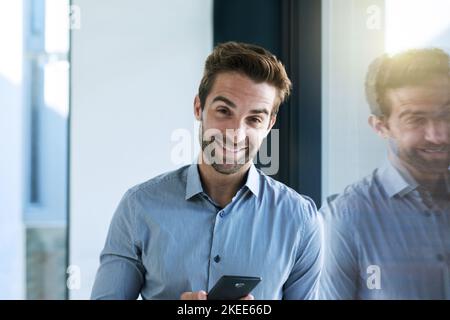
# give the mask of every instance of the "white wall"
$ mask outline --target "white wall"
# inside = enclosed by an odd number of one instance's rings
[[[179,166],[171,162],[171,133],[178,128],[185,128],[192,131],[195,123],[192,111],[193,100],[201,77],[204,60],[212,48],[212,0],[94,0],[76,0],[72,2],[81,9],[81,29],[72,31],[72,68],[70,184],[70,264],[79,266],[81,273],[81,288],[70,292],[71,299],[84,299],[89,297],[98,264],[99,254],[102,249],[111,217],[123,193],[130,187],[165,171],[174,169]]]
[[[322,185],[322,200],[332,194],[341,193],[345,186],[358,180],[369,173],[380,164],[385,155],[384,146],[382,142],[370,128],[367,122],[369,114],[369,107],[365,99],[364,86],[366,70],[371,61],[384,51],[384,19],[383,0],[323,0],[323,54],[322,63],[323,67],[322,152],[323,156],[322,163],[323,172]],[[380,10],[378,16],[376,10]]]
[[[24,299],[24,281],[25,277],[24,264],[24,246],[22,216],[23,174],[23,123],[22,86],[22,38],[23,24],[22,1],[10,0],[0,2],[0,42],[1,46],[0,53],[0,289],[0,299]]]

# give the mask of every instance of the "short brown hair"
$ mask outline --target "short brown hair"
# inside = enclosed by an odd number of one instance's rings
[[[391,56],[385,54],[374,60],[368,69],[365,86],[366,97],[370,107],[371,113],[379,117],[385,116],[389,117],[390,113],[389,101],[386,98],[386,90],[393,89],[414,85],[420,85],[437,76],[445,76],[450,77],[450,57],[445,51],[435,48],[428,48],[426,49],[413,49]]]
[[[278,92],[278,98],[273,108],[272,115],[276,114],[281,103],[285,101],[289,95],[291,90],[291,82],[282,63],[271,53],[262,47],[250,44],[234,42],[226,42],[216,46],[205,62],[204,73],[199,87],[198,94],[203,109],[209,93],[213,86],[215,78],[219,73],[226,72],[238,72],[243,74],[256,82],[266,82],[274,86]]]

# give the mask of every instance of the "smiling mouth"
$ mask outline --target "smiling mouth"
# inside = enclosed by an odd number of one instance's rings
[[[249,148],[248,147],[232,148],[231,148],[228,146],[226,146],[221,142],[219,140],[215,140],[218,145],[224,150],[225,150],[230,153],[237,153],[245,150]]]
[[[439,155],[448,154],[449,150],[448,148],[444,147],[440,148],[435,148],[419,149],[423,152],[429,154]]]

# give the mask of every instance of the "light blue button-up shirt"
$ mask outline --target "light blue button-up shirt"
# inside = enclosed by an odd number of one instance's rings
[[[429,194],[415,182],[413,178],[404,170],[386,161],[385,165],[361,181],[346,188],[344,192],[320,210],[324,218],[325,241],[324,250],[324,266],[320,280],[319,297],[324,299],[450,299],[450,188],[446,188],[448,197],[438,201],[432,200]]]
[[[309,198],[301,196],[286,186],[266,176],[252,165],[248,173],[246,183],[225,208],[221,208],[213,202],[203,190],[197,165],[193,164],[159,176],[132,188],[123,197],[112,219],[105,246],[100,257],[100,263],[92,293],[92,299],[137,299],[140,293],[143,299],[179,299],[182,292],[204,290],[208,292],[222,275],[257,276],[263,280],[252,292],[256,299],[310,299],[316,297],[319,273],[321,268],[321,239],[318,215],[314,203]]]

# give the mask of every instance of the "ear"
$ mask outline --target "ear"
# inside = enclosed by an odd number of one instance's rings
[[[195,118],[199,121],[203,120],[202,119],[202,110],[203,112],[201,105],[200,99],[198,95],[196,95],[194,101],[194,112]]]
[[[277,115],[275,114],[270,117],[270,121],[268,130],[270,131],[276,122],[277,119]]]
[[[277,118],[276,114],[271,116],[270,115],[270,120],[269,125],[267,131],[265,135],[266,138],[267,136],[270,132],[276,122]]]
[[[379,117],[374,115],[370,115],[368,119],[368,122],[371,127],[381,138],[386,139],[390,137],[390,130],[387,121],[388,120],[384,117]]]

